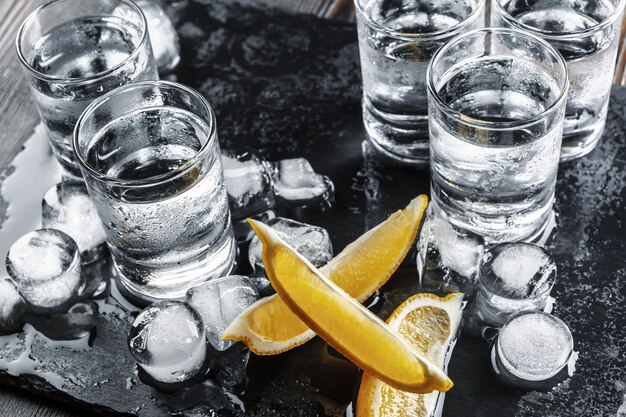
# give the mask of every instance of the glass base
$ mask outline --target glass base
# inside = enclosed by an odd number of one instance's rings
[[[532,212],[524,213],[516,219],[517,223],[513,225],[508,222],[506,216],[487,218],[474,213],[470,213],[466,210],[459,210],[452,208],[446,211],[442,209],[442,205],[437,196],[431,188],[431,202],[432,210],[457,227],[470,231],[483,237],[486,243],[491,244],[510,242],[522,242],[533,243],[544,246],[553,236],[556,225],[556,215],[553,209],[554,198],[550,199],[547,209],[542,207]],[[525,220],[523,223],[520,219],[522,216]]]
[[[69,145],[60,141],[58,144],[50,133],[48,134],[49,143],[53,154],[56,160],[62,168],[62,178],[66,181],[84,181],[82,173],[73,153],[74,152],[67,149]]]
[[[557,215],[554,210],[550,210],[548,219],[541,228],[524,240],[524,242],[534,244],[545,248],[551,243],[556,234],[557,228]]]
[[[560,157],[560,162],[566,162],[574,160],[589,154],[596,147],[600,140],[604,131],[606,119],[599,120],[599,122],[587,129],[568,133],[564,131]]]
[[[159,271],[151,271],[151,277],[142,282],[131,279],[124,274],[124,268],[117,263],[113,257],[114,275],[117,286],[122,295],[134,304],[140,306],[145,306],[156,301],[178,299],[183,299],[188,289],[216,278],[227,276],[235,269],[238,250],[235,239],[232,234],[219,249],[210,251],[202,258],[194,260],[178,268]]]
[[[428,115],[414,115],[410,116],[385,112],[378,109],[365,97],[363,103],[363,121],[369,139],[376,151],[380,154],[389,162],[426,170],[429,166],[429,146]]]

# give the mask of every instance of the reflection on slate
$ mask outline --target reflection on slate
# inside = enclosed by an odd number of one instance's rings
[[[256,148],[270,160],[296,156],[308,158],[316,171],[331,178],[337,189],[333,209],[306,221],[327,228],[337,251],[420,193],[428,193],[428,173],[384,165],[364,143],[360,112],[360,81],[355,27],[260,7],[246,1],[220,0],[163,0],[181,36],[182,60],[176,74],[177,80],[200,90],[215,108],[223,148]],[[499,386],[488,370],[488,346],[483,341],[461,336],[448,370],[456,385],[446,397],[443,416],[614,416],[623,404],[626,387],[626,196],[626,89],[614,88],[606,133],[598,149],[588,156],[562,167],[557,188],[558,232],[549,249],[557,261],[560,275],[553,294],[557,299],[554,313],[570,325],[580,355],[575,376],[548,393],[521,393]],[[164,416],[174,411],[185,416],[341,416],[356,395],[360,371],[318,339],[285,354],[273,357],[250,356],[245,379],[215,367],[209,380],[173,394],[162,394],[140,382],[126,348],[126,331],[133,317],[118,306],[102,306],[96,319],[97,335],[91,349],[54,349],[41,338],[30,333],[0,338],[0,379],[88,409],[116,413],[135,413],[140,416]],[[417,289],[413,250],[404,265],[378,295],[372,309],[383,317]],[[23,353],[24,345],[30,345],[32,359],[40,362],[47,381],[34,377],[12,377],[5,375],[3,359]],[[238,344],[220,362],[242,361]],[[226,379],[229,389],[216,385]]]

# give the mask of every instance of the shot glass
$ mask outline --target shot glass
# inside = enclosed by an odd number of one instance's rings
[[[496,376],[501,382],[518,389],[539,390],[548,390],[564,380],[573,374],[573,367],[577,358],[577,353],[573,351],[574,343],[572,335],[567,325],[557,317],[541,312],[524,312],[516,315],[507,322],[500,331],[491,349],[491,366]]]
[[[485,0],[436,0],[414,1],[390,0],[355,0],[360,55],[363,80],[363,120],[369,139],[379,153],[396,162],[419,167],[427,167],[429,162],[428,111],[426,80],[427,67],[436,50],[459,34],[485,25]]]
[[[156,81],[146,81],[121,87],[94,101],[80,117],[74,135],[74,149],[90,194],[105,229],[106,240],[118,273],[116,279],[122,292],[139,304],[165,299],[182,298],[189,288],[214,278],[229,274],[233,267],[236,251],[222,167],[214,113],[206,100],[197,92],[180,84]]]
[[[53,152],[63,168],[74,177],[80,177],[80,169],[74,157],[72,147],[72,132],[81,113],[95,98],[122,85],[141,80],[157,80],[158,76],[148,34],[146,21],[140,9],[129,0],[57,0],[40,7],[30,14],[19,29],[16,42],[17,52],[39,113],[48,133]]]
[[[428,76],[431,177],[431,196],[434,208],[455,225],[483,236],[488,243],[529,240],[540,234],[549,222],[553,204],[568,83],[566,63],[556,49],[536,36],[516,30],[501,28],[484,28],[459,36],[441,48],[430,63]]]
[[[500,327],[513,315],[522,311],[536,311],[541,310],[547,305],[550,294],[556,279],[556,264],[550,254],[544,249],[536,245],[525,243],[506,243],[493,246],[484,255],[480,269],[478,291],[475,302],[477,315],[481,322],[488,326]]]
[[[527,31],[544,39],[554,46],[565,58],[569,72],[570,86],[567,103],[561,152],[561,161],[572,160],[591,152],[600,140],[606,121],[619,39],[618,35],[623,19],[623,13],[626,0],[591,0],[551,2],[543,1],[495,0],[492,6],[492,25],[497,26],[509,27]]]

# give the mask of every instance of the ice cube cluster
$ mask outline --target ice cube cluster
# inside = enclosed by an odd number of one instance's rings
[[[430,213],[423,224],[418,245],[417,267],[422,288],[428,291],[439,293],[460,292],[464,293],[466,299],[471,298],[475,291],[478,281],[480,264],[484,253],[485,243],[482,237],[473,233],[454,226],[441,216]]]
[[[164,383],[178,383],[186,381],[198,375],[204,368],[207,348],[205,330],[202,317],[194,308],[184,301],[159,301],[151,305],[141,312],[133,322],[128,335],[128,344],[130,353],[144,371],[156,381]]]
[[[308,224],[302,223],[290,219],[277,217],[266,222],[268,226],[272,227],[281,238],[315,266],[320,267],[329,262],[333,256],[332,244],[328,232],[324,228]],[[265,271],[262,258],[262,244],[259,238],[255,235],[250,244],[248,254],[248,259],[256,274],[260,275],[264,275]]]
[[[209,369],[217,383],[228,388],[242,384],[246,379],[246,369],[249,357],[249,351],[245,346],[219,338],[224,331],[236,317],[259,299],[259,294],[254,281],[248,277],[235,275],[212,280],[189,290],[185,301],[161,301],[154,303],[141,312],[132,324],[128,337],[128,346],[131,354],[141,368],[152,379],[145,382],[152,383],[177,384],[202,378]]]
[[[286,159],[270,163],[252,151],[240,151],[225,149],[222,153],[222,162],[231,213],[238,240],[243,243],[252,236],[251,230],[243,220],[247,217],[258,217],[264,222],[275,216],[273,210],[283,214],[302,219],[325,210],[329,207],[334,197],[334,185],[328,177],[316,173],[309,162],[303,158]]]
[[[29,313],[29,321],[32,325],[38,319],[34,316],[48,316],[66,313],[71,306],[81,300],[100,297],[106,294],[108,287],[108,278],[110,265],[104,231],[94,205],[89,197],[85,184],[75,180],[66,180],[54,185],[46,192],[42,201],[42,222],[43,228],[27,233],[12,244],[6,256],[6,266],[10,281],[2,281],[0,296],[0,332],[18,331],[24,315]]]

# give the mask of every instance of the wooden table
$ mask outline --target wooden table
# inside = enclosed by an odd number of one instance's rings
[[[29,137],[39,120],[27,86],[22,77],[22,72],[14,48],[14,40],[17,29],[29,12],[47,0],[0,0],[0,82],[0,173],[4,170],[21,148],[23,142]],[[65,410],[43,398],[35,398],[24,393],[5,388],[0,388],[0,416],[77,417],[81,415],[69,410]],[[271,5],[314,14],[323,17],[349,19],[353,19],[353,12],[350,7],[352,0],[262,0]],[[618,59],[618,66],[615,79],[617,84],[626,84],[626,75],[624,69],[626,62],[626,49],[622,43]],[[624,36],[624,31],[621,32],[622,41]]]

